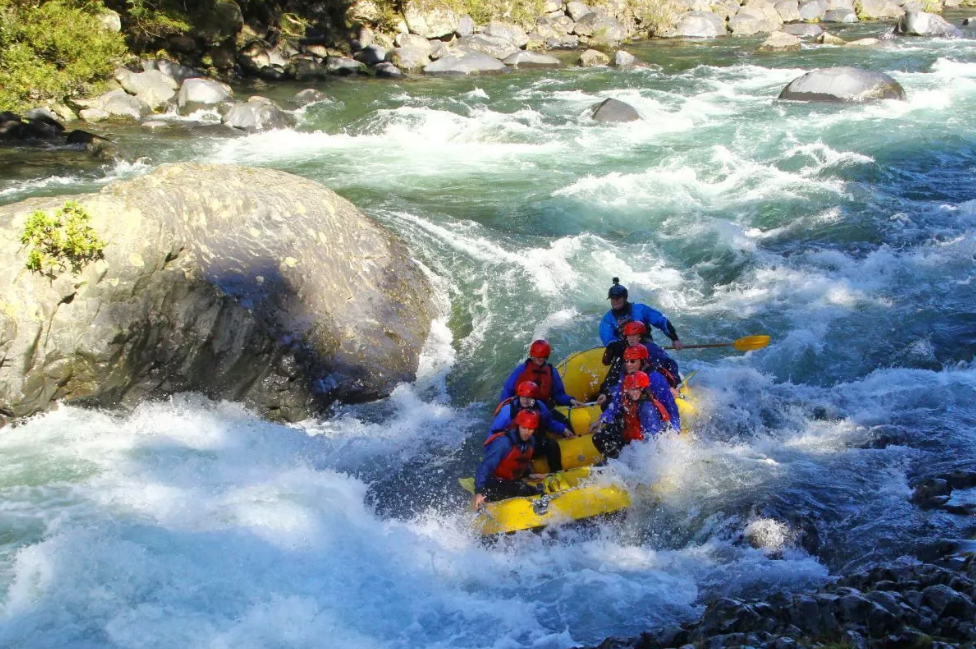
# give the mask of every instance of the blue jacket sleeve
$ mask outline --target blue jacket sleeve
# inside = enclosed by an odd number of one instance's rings
[[[666,317],[660,312],[641,303],[633,303],[633,318],[642,322],[649,328],[653,326],[663,332],[669,338],[673,340],[677,338],[674,328]]]
[[[619,339],[616,335],[616,321],[612,314],[612,310],[608,310],[602,320],[599,326],[599,334],[603,345],[605,346],[614,340]]]
[[[496,439],[486,447],[484,457],[476,472],[475,479],[475,492],[480,493],[484,488],[488,479],[512,448],[512,443],[507,436],[503,436]]]
[[[610,402],[607,408],[602,414],[600,418],[601,423],[607,424],[612,422],[617,415],[620,408],[620,391],[617,389],[611,397]]]
[[[562,380],[557,370],[553,366],[552,373],[552,386],[553,398],[556,404],[567,406],[571,404],[571,397],[567,394]]]
[[[550,410],[545,405],[538,401],[535,403],[539,409],[541,422],[542,427],[556,434],[562,434],[566,429],[565,425],[553,419]]]
[[[492,423],[488,435],[506,429],[510,424],[512,420],[511,413],[511,404],[507,404],[499,410]]]
[[[504,400],[515,396],[516,384],[516,380],[521,374],[524,368],[524,363],[517,366],[507,379],[503,387],[500,397],[499,402],[504,401]]]
[[[674,396],[666,379],[659,372],[655,371],[649,373],[650,383],[650,388],[652,395],[662,403],[670,416],[670,424],[673,429],[680,432],[680,414]]]
[[[646,435],[654,436],[660,433],[664,427],[664,423],[656,407],[649,401],[644,401],[641,407],[639,415],[641,423],[642,432]]]

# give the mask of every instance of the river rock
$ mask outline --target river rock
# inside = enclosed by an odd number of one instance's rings
[[[799,37],[794,35],[783,32],[773,32],[759,47],[759,52],[775,52],[798,51],[801,49],[801,42]]]
[[[578,65],[585,67],[597,67],[608,66],[610,61],[609,56],[606,54],[597,50],[589,49],[582,53],[578,61]]]
[[[82,118],[91,121],[100,121],[104,119],[132,119],[137,120],[151,113],[152,109],[147,103],[136,97],[130,95],[120,89],[111,91],[97,98],[91,102],[86,110],[81,111]]]
[[[474,33],[477,26],[475,22],[470,15],[466,14],[460,17],[455,33],[458,37],[469,36]]]
[[[429,10],[424,9],[422,3],[409,0],[404,8],[403,13],[406,24],[410,32],[426,38],[439,38],[451,35],[457,30],[461,19],[453,10],[443,7],[436,7]]]
[[[799,3],[795,0],[781,0],[774,5],[783,23],[800,21],[802,19],[799,12]]]
[[[852,9],[844,8],[826,10],[821,22],[836,23],[855,23],[859,22],[857,15]]]
[[[828,8],[827,0],[810,0],[807,2],[802,2],[799,7],[799,12],[802,20],[809,22],[816,22],[822,19]]]
[[[381,62],[375,66],[374,70],[376,78],[391,79],[402,79],[406,77],[405,73],[398,68],[393,63],[387,62]]]
[[[601,16],[596,13],[589,13],[575,23],[574,33],[580,36],[585,36],[589,38],[589,43],[613,46],[624,40],[627,36],[627,32],[621,24],[612,18]]]
[[[164,59],[149,59],[141,61],[144,71],[158,70],[167,76],[175,80],[178,84],[182,84],[185,80],[193,78],[202,78],[206,76],[204,73],[191,67],[181,65],[177,63]]]
[[[219,104],[233,100],[233,93],[229,86],[210,79],[192,78],[183,82],[177,100],[179,112],[185,116],[198,110],[216,108]]]
[[[814,38],[823,33],[823,29],[819,25],[807,23],[801,23],[797,24],[783,25],[782,32],[797,36],[801,38]]]
[[[591,107],[592,111],[592,117],[595,121],[607,123],[620,123],[636,121],[641,119],[635,108],[626,103],[612,98],[607,98],[602,102]]]
[[[481,33],[488,36],[501,38],[510,42],[517,48],[521,48],[525,47],[529,40],[528,36],[522,28],[515,24],[496,21],[492,21],[487,24]]]
[[[222,121],[225,125],[248,132],[254,132],[266,130],[286,128],[290,125],[286,114],[271,100],[257,95],[248,99],[247,103],[239,103],[230,108],[222,117]]]
[[[308,88],[299,92],[292,98],[292,102],[298,106],[301,107],[320,102],[331,101],[330,97],[317,89]]]
[[[499,60],[481,52],[460,50],[455,50],[442,58],[427,65],[424,69],[424,74],[437,75],[463,75],[485,73],[507,72],[509,69]]]
[[[325,70],[329,74],[341,76],[360,75],[369,75],[368,67],[362,62],[346,57],[329,56],[325,59],[324,66]]]
[[[56,401],[103,406],[128,404],[181,391],[199,391],[213,398],[238,400],[273,419],[299,420],[320,412],[334,399],[359,400],[384,396],[399,382],[413,379],[431,321],[431,288],[406,248],[389,232],[371,221],[350,203],[319,184],[279,171],[222,165],[168,164],[143,177],[111,184],[96,194],[38,198],[0,207],[0,280],[5,288],[0,300],[0,416],[5,420],[44,411]],[[77,273],[55,269],[50,276],[25,269],[26,252],[19,240],[27,217],[35,210],[52,211],[73,199],[91,215],[91,226],[106,244],[102,258],[88,263]]]
[[[816,43],[827,45],[845,46],[847,42],[840,38],[826,31],[822,31],[815,39]]]
[[[779,99],[805,101],[848,102],[860,102],[884,99],[905,99],[904,89],[891,77],[883,73],[851,67],[837,67],[814,70],[796,79],[786,86],[780,94]]]
[[[726,26],[722,19],[713,12],[691,12],[683,15],[679,18],[674,28],[666,31],[664,35],[670,38],[713,38],[726,35]]]
[[[627,69],[637,67],[645,67],[642,61],[640,61],[633,55],[623,50],[618,50],[614,55],[613,66],[620,69]]]
[[[515,53],[520,50],[514,43],[506,38],[481,34],[476,34],[471,36],[463,37],[457,40],[454,46],[458,50],[470,52],[476,52],[484,54],[495,59],[502,60]]]
[[[910,11],[900,19],[895,31],[900,35],[960,38],[963,32],[940,16],[931,13]]]
[[[360,50],[352,57],[357,61],[370,66],[376,65],[385,61],[390,54],[387,50],[377,45],[367,45]]]
[[[561,67],[562,63],[558,58],[550,55],[521,50],[506,58],[502,63],[513,68],[529,69],[536,68],[556,68]]]
[[[125,91],[134,95],[147,104],[153,110],[157,110],[166,106],[177,94],[180,84],[171,77],[158,70],[153,70],[137,73],[126,70],[121,70],[115,75]]]
[[[899,18],[905,14],[905,10],[895,2],[891,0],[857,0],[855,8],[861,20],[877,20],[889,18]]]
[[[429,48],[425,50],[413,47],[399,47],[393,50],[392,63],[399,68],[410,71],[422,70],[430,61],[429,52]]]

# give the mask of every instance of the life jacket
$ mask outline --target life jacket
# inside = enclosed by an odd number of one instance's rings
[[[533,381],[539,386],[538,393],[538,399],[549,405],[553,397],[553,368],[551,364],[547,362],[540,367],[535,364],[531,360],[527,360],[524,364],[523,371],[518,377],[515,382],[516,387],[524,381]]]
[[[625,396],[622,404],[623,422],[622,436],[627,442],[644,439],[639,413],[638,407],[644,396],[655,406],[663,422],[669,423],[671,418],[667,410],[663,404],[651,394],[644,392],[641,400],[637,402],[630,401]]]
[[[633,315],[633,304],[627,301],[621,315],[611,311],[614,317],[616,323],[615,334],[618,339],[623,340],[624,338],[623,329],[626,324],[634,320]]]
[[[523,477],[530,472],[534,448],[531,442],[524,443],[519,440],[515,441],[512,448],[494,470],[493,475],[502,480],[514,481]],[[488,437],[484,444],[485,448],[496,439],[510,434],[513,429],[511,428],[505,431],[498,432]]]
[[[677,387],[679,383],[676,376],[662,365],[654,363],[647,363],[641,370],[647,373],[656,371],[662,375],[667,381],[670,387],[675,388]]]

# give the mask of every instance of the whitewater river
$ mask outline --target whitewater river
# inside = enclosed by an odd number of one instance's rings
[[[300,110],[296,129],[233,138],[217,127],[174,118],[169,130],[109,127],[129,161],[104,167],[63,151],[7,154],[0,180],[0,202],[95,189],[166,162],[191,160],[274,167],[320,181],[399,234],[431,276],[440,307],[415,383],[400,385],[389,399],[293,426],[264,423],[238,405],[185,394],[123,414],[66,407],[0,432],[0,648],[47,648],[564,648],[698,618],[707,599],[819,586],[836,572],[911,555],[938,540],[962,537],[973,519],[917,509],[908,501],[916,476],[972,464],[976,418],[976,50],[971,41],[900,39],[873,49],[811,47],[789,55],[757,55],[753,39],[694,44],[656,43],[630,49],[651,68],[626,72],[574,69],[479,78],[395,83],[336,81],[321,87],[335,99]],[[693,382],[703,415],[692,436],[632,447],[612,469],[628,482],[664,479],[670,487],[660,499],[640,499],[625,520],[599,527],[517,535],[487,547],[472,534],[458,477],[473,474],[501,383],[535,337],[548,337],[557,357],[595,345],[610,278],[617,275],[633,296],[667,313],[686,343],[725,341],[766,332],[773,342],[761,352],[686,351],[676,355],[684,370],[700,370]],[[776,102],[780,89],[810,68],[852,63],[891,74],[907,90],[908,100],[856,107]],[[619,126],[593,124],[588,107],[608,96],[633,104],[643,121]],[[883,33],[880,25],[839,32],[846,38]],[[283,101],[300,87],[261,90]]]

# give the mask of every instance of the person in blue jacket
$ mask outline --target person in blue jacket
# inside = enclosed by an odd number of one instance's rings
[[[560,375],[548,360],[551,353],[551,348],[548,342],[540,339],[535,341],[530,345],[529,358],[514,369],[505,382],[500,397],[500,402],[504,402],[516,396],[516,390],[519,385],[530,380],[538,386],[537,398],[549,410],[552,418],[564,426],[571,428],[571,422],[566,416],[555,410],[555,406],[577,406],[581,403],[567,394]]]
[[[475,493],[472,500],[472,508],[478,509],[487,501],[498,500],[511,497],[539,495],[542,491],[541,487],[529,485],[521,480],[524,476],[537,477],[530,474],[534,447],[532,439],[540,424],[538,413],[530,410],[522,410],[511,426],[490,436],[486,441],[484,458],[475,473]]]
[[[659,434],[670,427],[670,415],[661,403],[649,393],[650,378],[645,372],[637,371],[624,377],[621,384],[621,394],[601,416],[599,421],[600,429],[593,436],[593,444],[604,457],[615,459],[626,444]]]
[[[626,377],[639,372],[643,372],[648,376],[649,384],[646,388],[651,399],[662,405],[668,414],[670,427],[680,433],[680,416],[676,400],[667,379],[657,368],[644,345],[637,344],[629,347],[625,350],[623,357],[623,375],[619,377],[614,385],[601,387],[603,391],[596,402],[601,403],[606,402],[607,407],[605,411],[609,411],[610,407],[619,407],[619,402],[623,396],[622,384]],[[601,419],[591,425],[591,429],[594,430],[601,424]]]
[[[611,308],[602,319],[599,328],[600,337],[603,345],[608,347],[612,345],[625,346],[623,329],[627,323],[636,321],[644,324],[647,331],[645,343],[649,348],[652,356],[660,355],[671,360],[660,347],[653,343],[650,334],[651,327],[656,327],[670,339],[675,350],[680,350],[683,346],[673,325],[662,313],[641,303],[632,303],[628,301],[628,289],[619,283],[619,278],[613,277],[613,283],[608,292]]]
[[[534,438],[535,451],[537,456],[545,455],[551,473],[562,469],[561,457],[561,451],[557,442],[546,435],[547,431],[569,438],[574,436],[573,431],[564,424],[554,418],[546,406],[537,399],[538,387],[534,382],[524,381],[516,388],[517,396],[501,404],[498,408],[490,429],[489,435],[506,429],[515,421],[520,412],[531,411],[538,413],[540,422]]]

